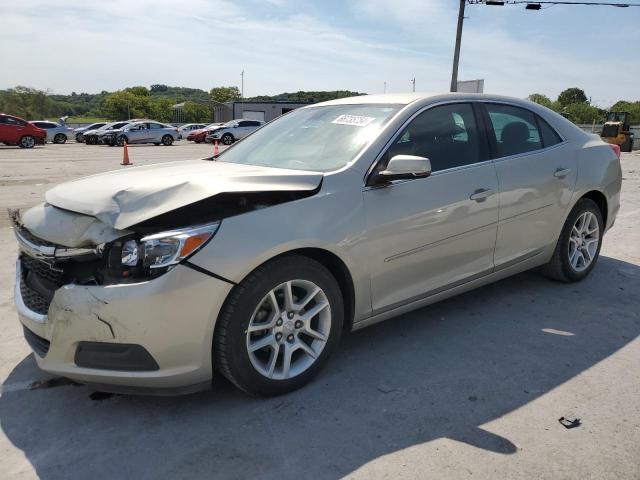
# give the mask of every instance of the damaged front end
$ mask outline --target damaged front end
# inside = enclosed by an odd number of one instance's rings
[[[219,222],[145,235],[135,231],[119,231],[117,239],[80,247],[71,247],[55,243],[34,235],[23,221],[18,210],[10,210],[9,214],[19,246],[19,255],[16,267],[16,302],[21,313],[40,322],[44,322],[55,292],[64,285],[72,284],[82,286],[103,286],[144,281],[160,276],[204,246],[213,236],[219,226]],[[64,217],[75,216],[73,224],[88,220],[86,216],[65,212],[47,205],[45,207],[49,223],[54,216],[58,222],[64,223]],[[73,239],[72,229],[67,229],[70,244],[76,243],[77,237]],[[89,225],[93,225],[98,220],[90,219]]]

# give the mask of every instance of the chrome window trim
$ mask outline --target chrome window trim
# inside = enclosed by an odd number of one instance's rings
[[[503,161],[508,160],[524,157],[541,153],[549,151],[561,146],[565,145],[569,143],[568,141],[562,141],[562,142],[549,147],[544,148],[518,154],[502,157],[497,157],[491,160],[495,163],[498,163]]]
[[[363,179],[363,190],[370,190],[372,187],[377,188],[385,187],[385,185],[377,186],[367,185],[367,182],[370,176],[381,159],[390,147],[393,142],[397,139],[402,132],[417,116],[430,109],[440,106],[452,104],[465,104],[482,103],[482,101],[470,99],[465,100],[459,99],[453,100],[445,100],[424,106],[412,114],[398,129],[384,146],[374,160],[371,165],[367,170]],[[441,170],[433,173],[428,176],[433,176],[441,173],[458,170],[467,167],[492,161],[488,159],[483,161]],[[401,182],[412,181],[415,179],[409,179]]]

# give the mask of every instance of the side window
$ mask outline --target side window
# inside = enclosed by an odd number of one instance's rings
[[[486,160],[480,150],[478,131],[472,106],[466,103],[439,106],[432,108],[418,115],[395,140],[394,144],[390,147],[378,168],[384,168],[391,157],[400,154],[416,155],[429,158],[433,172],[475,163]]]
[[[541,117],[537,116],[538,124],[541,133],[542,139],[543,144],[545,148],[555,145],[562,142],[562,140],[556,131],[544,120]]]
[[[165,127],[159,124],[155,123],[149,123],[150,129],[160,129],[165,128]]]
[[[508,105],[492,104],[486,104],[492,128],[495,135],[497,150],[497,157],[504,157],[534,151],[542,148],[542,142],[534,114],[526,109]]]
[[[26,126],[26,122],[23,121],[17,118],[9,116],[5,116],[5,123],[9,125],[16,126]]]
[[[240,121],[238,124],[239,127],[244,127],[249,126],[250,122],[246,121]]]

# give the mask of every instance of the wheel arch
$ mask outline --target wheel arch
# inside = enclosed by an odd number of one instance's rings
[[[316,261],[326,267],[335,279],[341,291],[344,304],[344,323],[343,327],[344,331],[350,331],[353,325],[355,316],[355,290],[353,278],[349,269],[343,260],[336,254],[326,249],[317,247],[302,247],[281,252],[258,265],[248,273],[238,284],[250,275],[254,271],[263,265],[275,259],[293,255],[299,255],[307,257]],[[228,293],[227,298],[231,296],[233,289]]]
[[[603,223],[606,227],[608,216],[608,202],[606,196],[601,192],[597,190],[590,190],[577,199],[576,203],[583,198],[587,198],[595,202],[600,210],[603,218]]]

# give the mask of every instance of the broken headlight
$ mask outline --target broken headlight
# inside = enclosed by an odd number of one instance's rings
[[[217,222],[209,224],[157,233],[137,239],[131,239],[121,242],[116,242],[110,252],[109,259],[109,270],[117,276],[126,277],[154,276],[168,270],[168,268],[188,258],[205,245],[215,234],[221,223]]]

